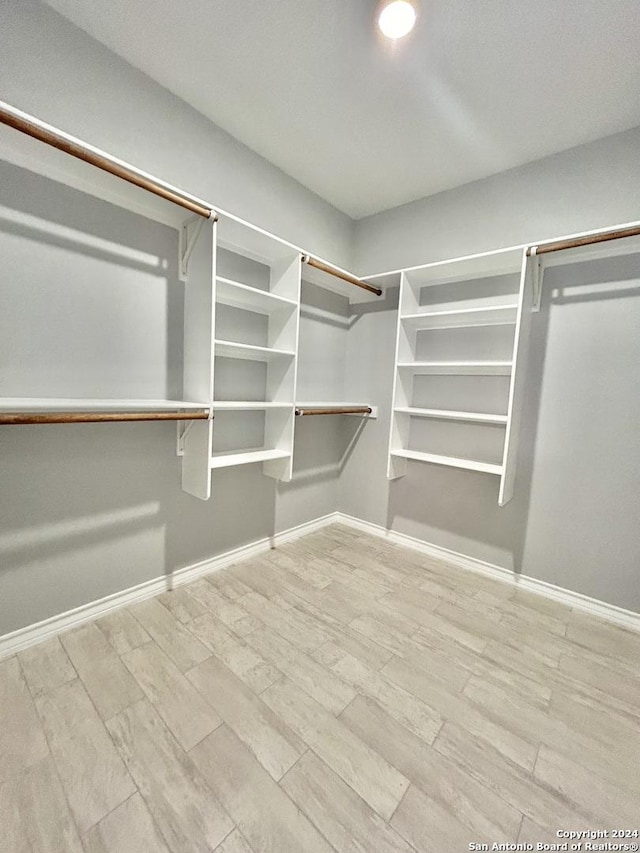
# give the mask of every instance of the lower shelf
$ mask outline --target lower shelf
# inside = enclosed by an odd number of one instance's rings
[[[237,451],[226,453],[214,453],[210,461],[210,466],[211,470],[259,462],[271,461],[290,457],[290,452],[273,449],[254,449],[256,450]]]
[[[494,474],[499,476],[503,474],[503,469],[502,465],[474,460],[440,455],[418,451],[404,450],[393,450],[390,455],[408,459],[464,469]]]

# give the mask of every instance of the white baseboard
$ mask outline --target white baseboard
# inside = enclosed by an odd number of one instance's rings
[[[20,651],[53,636],[127,605],[150,598],[168,590],[193,581],[200,577],[222,569],[234,563],[249,559],[273,548],[321,529],[336,522],[338,513],[332,513],[287,530],[237,548],[203,561],[175,570],[170,574],[161,576],[34,624],[0,636],[0,659]]]
[[[632,630],[640,631],[640,614],[580,594],[441,547],[354,517],[335,512],[274,535],[237,548],[203,561],[176,570],[169,575],[164,575],[10,633],[0,637],[0,659],[119,608],[154,596],[236,563],[264,553],[273,548],[311,533],[334,523],[339,523],[470,571],[479,573],[562,603],[574,609],[582,611]]]
[[[505,568],[456,552],[345,514],[338,513],[335,521],[402,546],[415,550],[428,556],[448,562],[458,567],[485,575],[533,593],[562,603],[574,609],[587,613],[631,630],[640,631],[640,614],[526,575],[522,575]]]

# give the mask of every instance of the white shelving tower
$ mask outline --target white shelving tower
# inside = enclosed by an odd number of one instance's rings
[[[184,490],[205,501],[211,496],[211,471],[260,462],[265,475],[288,482],[292,477],[296,381],[302,256],[289,245],[268,234],[223,216],[214,229],[215,248],[211,249],[200,239],[190,261],[189,279],[196,289],[209,294],[185,321],[185,333],[190,323],[201,325],[203,338],[208,335],[210,358],[197,367],[197,390],[206,393],[214,418],[208,422],[193,422],[181,435],[179,446],[183,461],[182,485]],[[234,395],[241,399],[222,399],[215,380],[220,358],[235,362],[257,362],[265,365],[266,378],[262,400],[250,399],[255,392],[243,394],[242,371],[238,371],[238,380],[234,385]],[[266,346],[219,338],[215,312],[221,306],[228,306],[251,315],[260,315],[266,325]],[[216,252],[217,247],[268,268],[268,288],[262,288],[218,274]],[[256,413],[263,413],[262,442],[260,446],[242,446],[242,440]],[[224,420],[234,418],[235,433],[241,446],[230,449],[217,447],[217,438],[225,433]],[[198,257],[205,259],[202,269],[198,268]]]
[[[533,263],[522,246],[428,265],[401,272],[392,414],[389,443],[388,476],[391,480],[406,475],[408,459],[499,476],[499,506],[505,505],[511,499],[514,487],[518,437],[532,302]],[[464,357],[457,357],[461,348]]]

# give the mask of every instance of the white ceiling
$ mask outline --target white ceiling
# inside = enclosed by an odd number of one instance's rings
[[[48,4],[314,192],[356,219],[640,124],[640,0],[419,0],[420,14],[415,32],[394,45],[378,36],[374,23],[376,0],[94,0],[47,0]]]

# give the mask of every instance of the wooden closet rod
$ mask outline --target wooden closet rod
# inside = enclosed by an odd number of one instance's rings
[[[296,416],[330,415],[365,414],[371,414],[372,410],[371,407],[334,407],[336,408],[310,409],[297,408],[295,412]]]
[[[635,236],[640,236],[640,226],[634,226],[626,228],[607,231],[575,238],[546,243],[542,243],[536,247],[536,256],[548,253],[604,242]],[[530,256],[532,251],[530,247],[527,251],[527,255]]]
[[[159,411],[155,412],[71,412],[29,413],[0,413],[0,425],[20,425],[111,422],[154,421],[205,420],[209,418],[209,413],[205,411],[177,412]]]
[[[0,102],[0,122],[38,140],[160,197],[206,219],[215,217],[215,212],[195,198],[174,189],[108,155],[86,146],[33,117],[21,112],[7,104]]]
[[[302,255],[304,262],[310,266],[341,279],[346,282],[354,285],[366,290],[379,296],[382,294],[382,290],[334,267],[316,259],[308,255]]]

